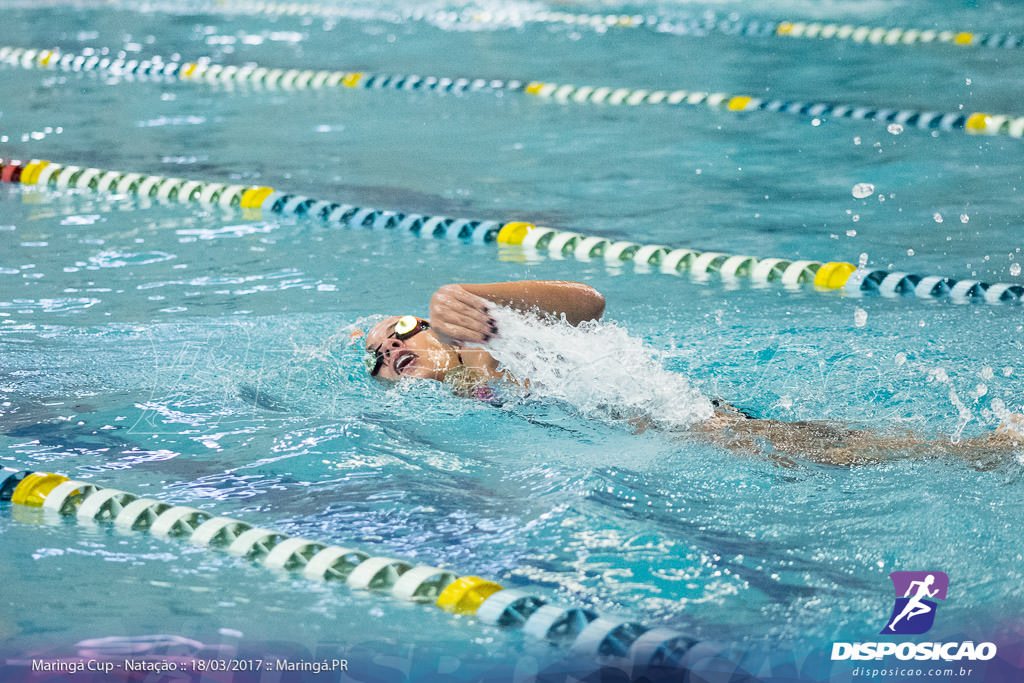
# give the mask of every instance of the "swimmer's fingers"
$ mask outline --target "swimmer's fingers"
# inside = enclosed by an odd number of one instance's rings
[[[438,339],[443,343],[452,346],[462,347],[468,344],[485,344],[490,341],[494,336],[489,333],[480,333],[467,328],[451,325],[439,329],[436,325],[433,328],[437,334]]]
[[[432,297],[430,307],[430,323],[442,342],[458,345],[462,343],[485,343],[495,336],[497,329],[494,321],[488,312],[488,301],[471,293],[458,285],[447,285],[438,289]]]
[[[488,324],[481,326],[477,321],[461,317],[450,316],[442,323],[435,322],[432,316],[431,323],[433,328],[442,342],[460,346],[466,343],[477,343],[481,344],[489,342],[496,334]]]
[[[772,460],[775,466],[790,469],[798,468],[800,466],[788,456],[782,456],[775,454],[768,454],[769,459]]]

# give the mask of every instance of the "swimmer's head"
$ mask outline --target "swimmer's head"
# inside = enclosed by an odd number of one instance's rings
[[[428,321],[408,315],[390,317],[375,325],[365,337],[365,347],[368,354],[366,360],[371,376],[380,380],[396,380],[402,377],[422,378],[443,381],[448,372],[459,365],[457,351],[441,342],[430,328]]]

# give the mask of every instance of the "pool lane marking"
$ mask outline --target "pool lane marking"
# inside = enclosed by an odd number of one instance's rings
[[[84,524],[108,523],[123,531],[137,531],[235,555],[274,570],[291,572],[312,580],[345,583],[350,589],[371,591],[397,599],[430,605],[454,614],[474,616],[481,623],[508,630],[520,629],[526,634],[565,649],[570,656],[584,656],[595,663],[626,662],[642,670],[675,669],[685,665],[687,656],[699,641],[669,629],[648,627],[635,621],[600,616],[593,610],[556,605],[527,587],[508,589],[496,582],[473,575],[461,576],[449,570],[390,557],[374,556],[362,551],[300,538],[186,506],[179,506],[51,473],[0,469],[0,504],[46,509]]]
[[[717,17],[672,19],[655,15],[578,13],[546,10],[492,10],[481,8],[469,8],[459,11],[413,9],[409,10],[369,11],[307,3],[289,3],[234,0],[219,0],[208,4],[209,12],[257,14],[273,16],[309,16],[363,20],[425,21],[441,25],[469,24],[476,25],[518,26],[527,23],[542,23],[584,27],[600,30],[615,28],[646,28],[655,32],[676,35],[699,36],[714,32],[732,36],[798,38],[822,40],[841,40],[870,45],[921,45],[938,44],[956,47],[1024,48],[1024,34],[1010,34],[858,25],[836,22],[760,19],[722,19]]]
[[[566,104],[586,103],[615,105],[698,106],[738,113],[765,112],[781,113],[812,118],[826,117],[870,121],[926,130],[962,131],[974,135],[1005,135],[1017,138],[1024,138],[1024,117],[980,112],[941,112],[852,105],[818,101],[767,99],[746,95],[699,91],[579,86],[549,82],[460,77],[446,77],[320,70],[306,70],[261,67],[254,64],[224,66],[202,61],[187,62],[167,61],[158,56],[142,60],[91,54],[62,53],[58,50],[42,50],[3,46],[0,50],[0,63],[26,68],[57,69],[68,71],[100,71],[120,76],[138,76],[175,79],[192,83],[218,84],[237,83],[270,89],[300,90],[343,87],[379,90],[461,93],[521,93]]]
[[[637,273],[659,272],[676,276],[687,270],[695,279],[707,280],[714,274],[726,282],[746,278],[761,286],[779,284],[790,290],[809,285],[821,292],[840,290],[851,297],[873,292],[889,298],[911,294],[923,299],[948,299],[956,302],[1015,303],[1024,299],[1024,286],[1018,283],[994,283],[862,268],[847,262],[758,257],[609,239],[535,225],[529,222],[464,219],[361,207],[277,191],[269,187],[251,187],[65,165],[42,160],[23,162],[0,159],[0,181],[52,188],[74,188],[129,195],[166,201],[241,209],[244,217],[257,220],[268,214],[312,217],[330,225],[359,229],[393,230],[426,238],[436,238],[481,244],[496,243],[500,249],[517,250],[513,257],[548,256],[559,260],[570,256],[582,261],[598,259],[616,267],[632,262]]]

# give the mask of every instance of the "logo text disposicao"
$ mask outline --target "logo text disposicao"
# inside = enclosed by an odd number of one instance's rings
[[[913,643],[909,642],[898,643],[888,642],[860,642],[854,643],[834,642],[831,655],[831,660],[876,660],[888,656],[894,656],[901,660],[935,661],[940,659],[944,661],[986,661],[994,658],[997,652],[996,644],[989,642],[975,643],[971,641],[942,643],[932,642]]]

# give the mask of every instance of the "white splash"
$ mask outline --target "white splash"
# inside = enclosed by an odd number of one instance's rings
[[[547,322],[506,309],[494,307],[491,312],[498,326],[498,335],[487,348],[500,363],[500,369],[508,372],[518,379],[528,379],[531,395],[567,402],[589,418],[612,422],[644,417],[664,429],[681,429],[712,416],[713,410],[710,401],[691,385],[684,375],[666,370],[654,351],[616,324],[607,321],[587,323],[574,327],[563,321]]]
[[[852,196],[859,199],[863,199],[869,197],[874,193],[875,187],[872,183],[862,182],[854,185],[851,192]]]

